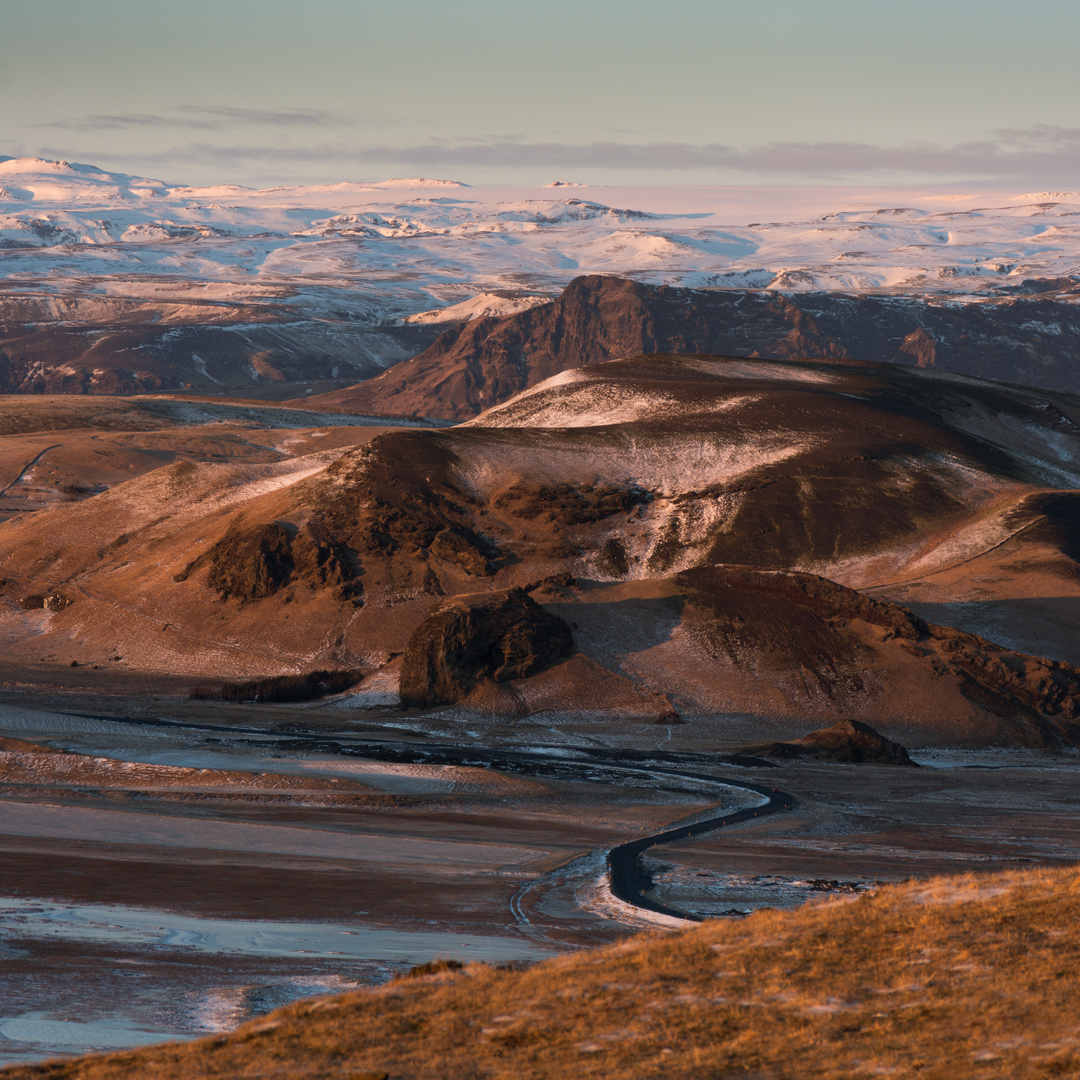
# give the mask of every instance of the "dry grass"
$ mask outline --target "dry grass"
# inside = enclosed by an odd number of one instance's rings
[[[1080,870],[941,879],[891,887],[849,902],[831,902],[788,913],[762,911],[742,922],[714,922],[685,932],[640,938],[518,971],[500,971],[480,965],[391,983],[373,990],[291,1006],[225,1036],[61,1063],[1,1071],[1,1078],[69,1078],[352,1078],[387,1075],[392,1080],[561,1077],[704,1078],[744,1076],[801,1079],[876,1076],[967,1079],[1080,1076]]]

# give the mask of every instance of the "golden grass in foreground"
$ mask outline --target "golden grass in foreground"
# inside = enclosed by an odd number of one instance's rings
[[[478,966],[417,979],[402,979],[373,990],[286,1007],[227,1036],[53,1064],[0,1070],[1,1078],[177,1078],[355,1078],[387,1074],[393,1080],[556,1077],[705,1078],[736,1076],[811,1078],[882,1076],[960,1078],[1080,1077],[1080,870],[939,879],[886,888],[853,901],[814,905],[792,913],[760,912],[742,922],[713,922],[684,932],[647,936],[514,972]]]

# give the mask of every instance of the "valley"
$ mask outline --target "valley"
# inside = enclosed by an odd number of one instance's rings
[[[220,1033],[297,998],[371,986],[433,959],[519,965],[616,941],[628,931],[668,931],[677,921],[621,904],[605,886],[605,852],[627,837],[761,803],[726,780],[796,792],[794,809],[645,852],[644,865],[654,882],[646,897],[700,916],[741,917],[755,910],[872,894],[885,884],[933,874],[1069,866],[1079,851],[1073,760],[1041,750],[915,750],[920,769],[742,758],[720,723],[701,730],[651,724],[500,724],[466,732],[444,711],[422,716],[276,705],[210,706],[165,695],[129,702],[72,692],[41,694],[5,690],[2,703],[8,737],[0,748],[0,922],[4,926],[2,1048],[5,1063]]]
[[[691,924],[736,937],[787,916],[793,928],[920,904],[952,874],[995,897],[1056,888],[1080,857],[1075,770],[1080,738],[1080,404],[1076,386],[1075,192],[925,192],[837,189],[483,189],[427,180],[268,189],[179,187],[65,162],[3,158],[0,172],[0,1058],[13,1076],[110,1076],[137,1060],[204,1076],[285,1017],[424,995],[456,980],[537,980],[645,949],[661,970]],[[143,1046],[151,1058],[80,1058]],[[829,996],[806,1007],[831,1017]]]
[[[337,412],[291,404],[167,396],[11,396],[0,401],[5,478],[0,529],[0,850],[4,1065],[221,1033],[298,998],[375,986],[429,960],[524,965],[704,918],[743,919],[756,910],[872,895],[887,885],[937,874],[1070,866],[1078,857],[1074,758],[1080,745],[1075,500],[1079,398],[887,364],[675,354],[633,357],[562,372],[464,424]],[[630,904],[608,885],[608,854],[624,843],[731,814],[751,817],[643,851]],[[765,799],[755,789],[791,799],[781,813],[753,816]]]

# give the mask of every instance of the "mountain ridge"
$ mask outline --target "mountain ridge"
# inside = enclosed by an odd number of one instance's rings
[[[1027,297],[965,305],[931,303],[923,301],[807,293],[791,295],[767,291],[683,289],[600,275],[576,277],[555,301],[507,316],[477,318],[448,329],[423,352],[362,383],[310,399],[320,407],[467,420],[558,373],[626,356],[668,352],[736,355],[774,359],[810,357],[891,362],[1064,391],[1076,385],[1076,343],[1080,338],[1080,306]]]
[[[402,664],[439,684],[430,694],[417,676],[413,700],[450,702],[465,715],[520,720],[533,715],[652,724],[668,711],[762,741],[796,719],[863,719],[904,745],[1080,742],[1075,716],[1080,640],[1073,615],[1080,595],[1080,398],[890,365],[851,361],[770,360],[690,354],[608,361],[556,376],[463,426],[366,431],[314,452],[309,438],[295,457],[268,454],[245,463],[177,461],[105,492],[0,526],[0,626],[11,662],[107,667],[117,654],[131,670],[210,681],[344,668],[401,690]],[[408,657],[414,633],[444,603],[452,623],[430,624],[426,639],[452,641],[459,668],[439,675],[429,659]],[[991,610],[1005,619],[1019,602],[1029,611],[1001,646],[978,623]],[[1035,613],[1056,644],[1041,656],[1023,636]],[[51,598],[49,610],[20,608],[27,596]],[[546,614],[571,627],[572,652],[562,630]],[[771,632],[787,615],[792,634]],[[546,616],[513,590],[526,590]]]

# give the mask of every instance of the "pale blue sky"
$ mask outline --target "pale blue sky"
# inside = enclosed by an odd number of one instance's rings
[[[307,0],[0,0],[0,155],[58,156],[179,182],[265,184],[430,175],[481,183],[542,183],[558,177],[588,182],[967,182],[1080,187],[1080,5],[1073,0],[799,0],[622,0],[503,0],[387,0],[383,3]]]

